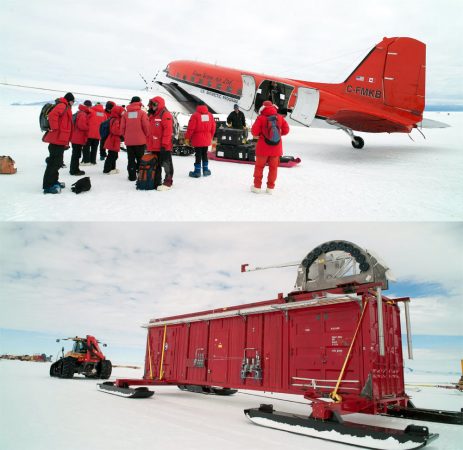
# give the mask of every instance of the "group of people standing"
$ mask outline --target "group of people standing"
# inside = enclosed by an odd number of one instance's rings
[[[63,166],[63,153],[72,144],[72,152],[70,170],[71,175],[85,175],[79,165],[95,165],[99,144],[100,148],[100,159],[105,160],[103,174],[118,174],[116,163],[123,139],[127,150],[127,171],[129,181],[136,181],[141,160],[145,152],[157,152],[159,166],[164,173],[163,183],[156,189],[163,192],[172,188],[174,169],[172,160],[173,138],[173,116],[166,108],[164,98],[157,96],[149,100],[147,113],[144,109],[141,100],[138,96],[134,96],[127,107],[120,106],[111,101],[107,102],[105,108],[100,104],[93,106],[89,99],[80,105],[73,119],[72,109],[75,99],[71,92],[56,100],[56,105],[48,115],[50,129],[42,138],[48,145],[49,155],[43,181],[43,191],[47,194],[58,194],[65,185],[59,181],[59,169]],[[289,128],[284,118],[277,114],[277,110],[271,102],[265,101],[260,113],[252,128],[252,134],[259,137],[256,148],[256,161],[252,191],[256,193],[261,191],[263,172],[265,165],[269,164],[269,174],[266,193],[272,193],[276,178],[279,158],[282,154],[281,140],[278,144],[267,145],[265,141],[262,127],[266,125],[266,117],[276,114],[282,135],[289,133]],[[199,105],[190,118],[185,136],[185,143],[195,148],[195,157],[194,170],[189,173],[190,177],[197,178],[211,175],[207,154],[216,130],[216,123],[206,105]],[[231,126],[238,128],[246,128],[244,115],[235,104],[235,110],[229,116]],[[109,119],[109,134],[104,137],[100,136],[100,124]],[[83,158],[80,163],[81,154]]]

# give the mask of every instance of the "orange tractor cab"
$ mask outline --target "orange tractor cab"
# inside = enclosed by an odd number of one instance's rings
[[[64,354],[64,347],[62,347],[62,356],[50,366],[50,376],[62,378],[72,378],[75,373],[82,374],[86,377],[91,378],[108,379],[112,371],[112,365],[110,360],[105,357],[99,346],[100,342],[93,336],[88,335],[84,338],[80,337],[74,337],[59,339],[55,340],[59,342],[62,340],[70,340],[74,341],[72,350]],[[102,345],[106,348],[106,343]]]

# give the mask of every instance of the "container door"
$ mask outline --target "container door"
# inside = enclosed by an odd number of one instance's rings
[[[299,87],[297,94],[297,100],[294,108],[290,115],[291,119],[305,126],[309,127],[314,119],[319,103],[319,91],[315,89]]]
[[[162,379],[169,380],[176,380],[176,360],[178,341],[179,327],[167,327],[166,332],[166,336],[164,346],[164,355],[161,354],[162,367],[161,368],[163,374]],[[162,351],[162,342],[161,344],[161,353]]]
[[[215,385],[222,386],[227,383],[228,369],[228,353],[229,349],[228,340],[229,332],[228,328],[222,328],[222,324],[223,320],[215,320],[211,325],[209,347],[208,381]]]
[[[250,111],[254,105],[254,101],[256,93],[256,83],[254,77],[247,75],[242,74],[242,94],[238,104],[241,109],[245,111]]]
[[[312,384],[313,380],[319,380],[324,379],[324,367],[325,355],[323,325],[323,316],[321,312],[294,311],[290,317],[290,386],[291,390],[302,391],[306,390]]]

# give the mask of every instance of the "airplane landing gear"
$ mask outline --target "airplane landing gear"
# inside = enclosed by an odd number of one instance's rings
[[[353,131],[349,128],[338,124],[336,125],[349,136],[351,140],[352,146],[356,149],[362,149],[364,146],[364,141],[361,137],[354,135]]]
[[[353,147],[356,149],[362,149],[364,146],[364,141],[361,137],[357,136],[353,136],[353,138],[351,142]]]

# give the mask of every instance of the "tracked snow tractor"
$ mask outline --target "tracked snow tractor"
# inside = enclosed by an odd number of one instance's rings
[[[144,375],[142,379],[124,379],[98,384],[98,390],[126,397],[148,397],[154,393],[145,386],[154,385],[176,385],[183,391],[222,395],[231,395],[241,389],[301,395],[311,403],[311,411],[304,415],[275,411],[270,404],[244,410],[246,417],[259,425],[314,437],[372,449],[413,449],[422,447],[439,436],[421,424],[409,425],[401,430],[350,422],[347,417],[351,413],[382,415],[458,425],[463,425],[463,412],[417,408],[405,391],[400,308],[404,309],[409,359],[413,359],[409,309],[410,298],[390,298],[382,293],[388,289],[390,274],[387,266],[371,252],[350,242],[335,240],[316,246],[301,262],[253,269],[298,266],[295,288],[287,295],[281,294],[270,300],[150,320],[146,326],[148,330]],[[241,272],[252,271],[245,263]]]
[[[62,347],[62,356],[50,366],[50,376],[62,378],[71,378],[77,373],[89,378],[109,379],[112,371],[112,365],[110,360],[106,359],[99,346],[100,342],[93,336],[88,335],[84,338],[80,337],[74,337],[59,339],[56,341],[66,340],[70,340],[74,342],[72,350],[64,354],[64,347]],[[106,348],[106,343],[102,345]]]

